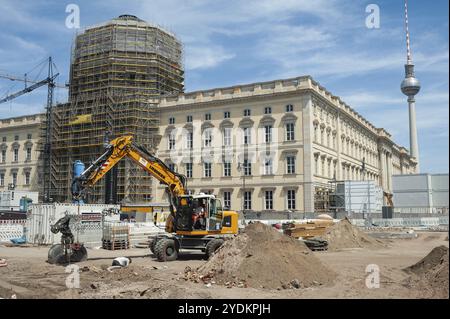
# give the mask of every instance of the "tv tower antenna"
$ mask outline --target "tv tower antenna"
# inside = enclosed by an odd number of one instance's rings
[[[401,89],[402,93],[408,97],[407,101],[409,106],[409,127],[410,149],[410,156],[414,158],[417,162],[416,172],[419,173],[420,168],[419,165],[419,153],[417,133],[416,119],[415,102],[415,96],[420,90],[420,84],[419,80],[415,77],[414,70],[414,65],[412,61],[412,56],[410,44],[409,24],[408,13],[408,0],[404,0],[405,14],[405,29],[406,35],[407,57],[407,61],[405,65],[405,78],[401,84]]]

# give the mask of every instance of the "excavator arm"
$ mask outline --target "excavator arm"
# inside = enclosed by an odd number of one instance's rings
[[[132,136],[122,136],[111,141],[104,153],[83,172],[73,180],[72,187],[72,196],[76,199],[80,198],[88,188],[93,186],[124,157],[128,157],[167,187],[172,211],[174,206],[173,202],[175,198],[186,194],[186,179],[184,175],[172,171],[166,164],[142,147],[134,143]]]

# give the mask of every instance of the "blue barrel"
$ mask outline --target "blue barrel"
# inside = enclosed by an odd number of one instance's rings
[[[76,160],[73,164],[73,178],[79,177],[85,169],[85,166],[83,162],[79,160]],[[74,200],[73,202],[75,203],[82,204],[84,203],[82,199],[78,199],[80,200]]]
[[[22,197],[20,200],[19,204],[20,206],[20,212],[25,212],[25,214],[28,210],[29,205],[32,203],[32,199],[26,197]]]
[[[75,178],[81,175],[81,173],[85,170],[85,166],[84,163],[79,160],[76,160],[73,164],[73,177]]]

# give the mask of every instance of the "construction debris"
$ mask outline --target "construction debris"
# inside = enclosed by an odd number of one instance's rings
[[[335,273],[322,264],[310,251],[305,244],[293,238],[286,236],[269,226],[262,223],[257,222],[249,225],[245,228],[244,232],[233,239],[226,242],[210,259],[207,263],[201,266],[195,271],[189,268],[185,268],[184,279],[196,282],[215,283],[231,287],[250,287],[276,289],[282,287],[311,287],[316,282],[320,284],[329,284],[335,279]]]
[[[442,245],[434,248],[428,255],[415,264],[405,269],[405,271],[412,274],[412,276],[406,280],[408,286],[423,288],[425,294],[430,294],[430,298],[449,298],[449,259],[448,261],[449,251],[448,247]]]
[[[132,259],[128,257],[118,257],[114,259],[112,263],[112,266],[116,266],[125,267],[129,266],[129,265],[132,261]]]
[[[6,267],[8,265],[6,259],[0,259],[0,267]]]
[[[346,218],[332,226],[328,228],[323,236],[328,242],[328,250],[336,250],[350,248],[364,248],[373,249],[385,247],[385,244],[381,241],[377,239],[373,238],[357,228],[357,227],[352,225],[350,221]]]

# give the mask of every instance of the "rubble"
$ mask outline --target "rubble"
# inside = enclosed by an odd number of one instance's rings
[[[214,255],[209,261],[194,271],[190,267],[185,268],[184,276],[185,280],[207,283],[215,282],[228,287],[250,287],[276,289],[284,285],[288,287],[309,287],[316,281],[325,284],[331,283],[335,277],[335,273],[322,264],[309,250],[304,243],[283,234],[269,226],[257,222],[249,225],[245,228],[244,233],[240,234],[232,240],[227,241]]]
[[[351,224],[351,222],[346,218],[332,226],[328,228],[326,232],[322,237],[328,241],[328,250],[336,250],[348,248],[364,248],[371,249],[382,248],[386,245],[381,241],[368,235]]]
[[[415,264],[404,269],[407,272],[411,274],[411,277],[406,280],[406,286],[422,288],[424,292],[424,297],[439,298],[449,298],[449,260],[448,262],[449,251],[448,247],[442,245],[434,248],[428,255]],[[426,296],[427,293],[431,296]]]

